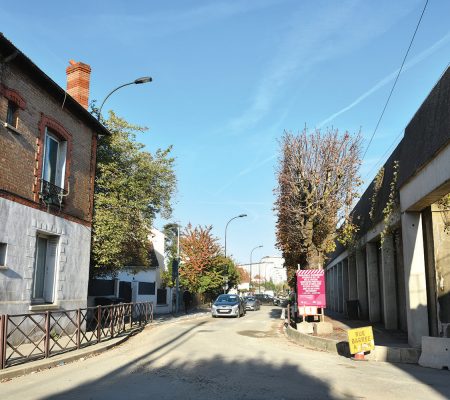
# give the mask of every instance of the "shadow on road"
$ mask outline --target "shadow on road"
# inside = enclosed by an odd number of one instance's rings
[[[271,306],[267,306],[267,308],[272,307],[269,312],[269,317],[275,319],[279,319],[281,318],[282,308],[274,308]]]
[[[157,362],[165,355],[187,342],[192,336],[200,333],[198,329],[208,322],[202,321],[186,329],[174,338],[138,357],[133,358],[126,364],[99,379],[46,398],[49,399],[124,399],[128,398],[139,399],[157,398],[158,400],[167,399],[271,399],[330,399],[346,397],[347,393],[341,393],[335,397],[326,383],[311,376],[305,371],[301,371],[298,366],[287,362],[282,365],[276,365],[260,360],[232,360],[221,357],[213,357],[207,354],[199,361],[191,362],[187,356],[169,364]],[[186,354],[190,348],[186,346]],[[275,308],[274,313],[280,311]]]

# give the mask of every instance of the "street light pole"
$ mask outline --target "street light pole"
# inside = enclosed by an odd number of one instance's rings
[[[245,217],[248,215],[246,214],[241,214],[239,215],[234,217],[229,220],[226,225],[225,232],[225,244],[224,248],[225,258],[227,257],[227,232],[228,224],[233,220],[239,218]]]
[[[177,226],[177,255],[178,269],[176,277],[176,313],[180,312],[179,311],[180,296],[179,293],[179,276],[180,256],[180,228],[178,223]]]
[[[252,282],[252,255],[253,251],[259,248],[262,248],[263,246],[264,245],[260,245],[253,248],[250,253],[250,276],[249,289],[251,288]]]
[[[140,77],[142,78],[138,78],[131,82],[123,84],[119,86],[114,89],[106,96],[101,105],[98,112],[97,119],[100,120],[101,115],[101,111],[106,100],[116,91],[123,87],[134,84],[142,84],[147,83],[152,81],[152,77]]]

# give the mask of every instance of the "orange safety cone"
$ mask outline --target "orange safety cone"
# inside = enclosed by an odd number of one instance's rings
[[[366,361],[364,352],[359,352],[355,354],[354,355],[353,360],[358,361]]]

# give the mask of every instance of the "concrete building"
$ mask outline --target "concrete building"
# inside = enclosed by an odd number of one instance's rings
[[[252,286],[257,288],[261,287],[262,292],[264,288],[264,282],[268,282],[272,281],[275,285],[283,283],[287,281],[286,270],[284,267],[284,258],[277,256],[265,256],[260,261],[250,264],[242,264],[237,266],[248,272],[249,276],[251,276]],[[242,282],[238,287],[239,290],[244,291],[249,291],[249,282]]]
[[[39,311],[61,309],[72,309],[86,306],[88,284],[97,134],[106,135],[110,133],[87,111],[89,91],[90,67],[85,64],[71,61],[67,69],[67,91],[60,87],[0,33],[0,308],[0,314],[17,314]]]
[[[343,314],[354,313],[353,305],[358,304],[357,316],[373,323],[382,323],[385,328],[407,332],[409,345],[420,348],[424,337],[450,338],[450,202],[443,201],[450,192],[450,69],[447,69],[418,110],[406,128],[403,138],[353,210],[353,220],[359,228],[358,236],[349,248],[337,247],[326,267],[327,297],[328,308]]]

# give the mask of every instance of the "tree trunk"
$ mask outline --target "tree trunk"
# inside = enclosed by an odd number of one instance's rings
[[[308,252],[307,257],[307,261],[306,265],[304,269],[322,269],[323,267],[323,254],[317,248],[312,246]]]

